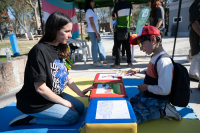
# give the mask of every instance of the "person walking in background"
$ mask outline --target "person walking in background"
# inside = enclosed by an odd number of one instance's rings
[[[154,26],[160,30],[161,32],[161,36],[164,36],[165,34],[165,23],[164,14],[164,10],[160,1],[161,0],[149,0],[149,5],[151,9],[150,16],[150,25]]]
[[[24,77],[24,84],[22,88],[16,95],[17,103],[17,107],[23,114],[13,119],[9,124],[10,126],[38,124],[39,125],[70,125],[75,124],[78,120],[80,115],[84,110],[84,105],[81,101],[74,97],[68,94],[63,92],[67,85],[71,89],[78,95],[81,97],[87,97],[85,94],[93,88],[91,87],[82,91],[76,86],[72,79],[69,75],[67,68],[65,64],[65,58],[68,58],[69,54],[67,51],[67,42],[70,37],[72,37],[71,33],[73,25],[72,20],[67,16],[62,13],[58,12],[53,12],[48,18],[46,24],[45,30],[46,30],[44,35],[38,43],[29,51]]]
[[[199,81],[198,89],[200,90],[200,82],[199,78],[200,74],[200,0],[195,0],[190,7],[189,10],[190,25],[191,29],[190,31],[189,38],[191,50],[191,56],[193,57],[189,71],[189,77],[193,79],[195,79]]]
[[[114,9],[112,14],[113,20],[117,20],[117,25],[114,31],[114,38],[115,54],[116,55],[115,64],[110,66],[113,68],[120,68],[120,50],[121,44],[123,44],[126,50],[126,53],[128,66],[130,66],[132,65],[131,60],[131,55],[129,39],[130,37],[130,18],[132,11],[132,5],[129,1],[125,0],[118,0],[118,3],[115,4]],[[122,40],[118,40],[117,35],[117,31],[118,27],[127,27],[128,29],[128,39],[126,40],[120,41]],[[114,15],[117,14],[117,17]]]
[[[94,0],[85,0],[85,15],[87,23],[88,23],[87,32],[90,38],[92,46],[91,44],[92,57],[93,59],[93,64],[94,66],[98,66],[99,67],[103,65],[101,64],[105,64],[107,63],[105,59],[106,59],[105,50],[105,49],[101,40],[99,32],[98,19],[97,15],[94,13],[93,8],[95,7],[95,3]],[[101,61],[102,62],[98,62],[98,53]]]

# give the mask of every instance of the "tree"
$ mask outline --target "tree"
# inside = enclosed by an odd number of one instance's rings
[[[76,16],[77,16],[78,24],[80,21],[85,22],[86,21],[86,18],[85,18],[85,12],[82,11],[81,10],[78,10],[76,11]],[[80,18],[80,15],[81,15],[81,18]],[[80,14],[80,13],[82,13]]]
[[[105,23],[106,22],[106,18],[110,18],[109,17],[111,18],[112,17],[112,13],[111,8],[107,7],[103,7],[101,8],[95,8],[94,11],[96,15],[97,15],[100,22],[101,23]]]
[[[15,18],[16,19],[13,27],[15,27],[14,31],[16,32],[14,33],[18,33],[20,29],[19,26],[23,28],[25,31],[25,32],[29,31],[27,29],[27,24],[30,20],[29,16],[30,12],[32,12],[30,8],[30,6],[28,6],[24,0],[7,0],[9,1],[9,5],[8,9],[10,10],[12,14]]]
[[[38,30],[39,28],[38,16],[37,12],[38,0],[25,0],[25,1],[33,10],[34,14],[34,18],[36,22],[36,26]]]
[[[0,15],[5,12],[5,11],[8,6],[8,1],[6,0],[0,0]]]

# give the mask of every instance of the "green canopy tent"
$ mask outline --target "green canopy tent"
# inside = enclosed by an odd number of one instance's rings
[[[95,4],[95,8],[106,7],[113,7],[114,5],[114,1],[116,0],[94,0]],[[63,1],[70,2],[74,1],[75,3],[75,7],[79,9],[84,9],[85,7],[85,0],[65,0]],[[137,4],[146,3],[150,0],[127,0],[129,1],[133,4]]]

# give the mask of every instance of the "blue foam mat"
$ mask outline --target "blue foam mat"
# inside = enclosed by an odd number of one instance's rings
[[[131,79],[127,78],[129,79],[124,78],[123,81],[125,88],[128,99],[129,99],[135,95],[139,93],[138,87],[137,87],[139,84],[144,83],[144,79]]]
[[[196,113],[193,112],[193,108],[192,110],[189,105],[186,107],[177,107],[175,106],[177,111],[181,114],[181,116],[187,119],[195,119],[199,120],[197,117]]]
[[[64,133],[68,132],[73,133],[80,133],[79,128],[84,126],[82,124],[85,119],[86,114],[87,110],[87,108],[85,108],[84,112],[81,116],[80,114],[79,120],[76,124],[68,126],[55,126],[37,125],[29,125],[15,126],[11,126],[11,127],[8,125],[10,121],[16,117],[17,116],[23,113],[16,108],[16,103],[14,102],[9,105],[1,109],[0,110],[0,132],[3,133],[23,133],[36,133],[34,132],[41,133],[60,133]]]

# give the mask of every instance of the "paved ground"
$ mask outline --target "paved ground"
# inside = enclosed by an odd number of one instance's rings
[[[118,70],[110,68],[110,65],[114,64],[114,60],[112,60],[113,35],[102,35],[102,42],[104,43],[106,54],[107,61],[108,63],[107,64],[102,66],[103,67],[95,67],[91,64],[93,63],[91,58],[90,57],[87,61],[85,66],[82,59],[82,55],[80,55],[80,59],[75,61],[75,67],[73,67],[71,71],[70,69],[70,74],[72,77],[89,78],[94,78],[96,74],[96,73],[105,72],[115,72]],[[176,46],[174,60],[182,64],[189,70],[190,64],[192,63],[188,63],[186,57],[190,48],[189,42],[189,38],[187,37],[178,37],[176,41]],[[150,59],[150,57],[144,55],[146,54],[140,51],[138,46],[134,46],[134,53],[136,62],[134,62],[132,67],[127,67],[127,65],[126,60],[122,59],[121,62],[121,69],[125,69],[129,70],[131,68],[142,68],[146,67]],[[200,90],[197,89],[198,83],[198,81],[191,81],[191,89],[194,93],[191,93],[190,103],[189,104],[194,111],[197,115],[200,120]],[[14,94],[19,90],[17,88],[15,91],[11,92],[10,93],[0,97],[0,108],[10,103],[15,100]],[[174,38],[172,37],[164,37],[163,40],[163,46],[169,55],[172,55],[172,53],[174,42]],[[138,75],[133,78],[139,78],[137,77],[142,75]],[[89,46],[91,46],[90,42],[89,41]]]

